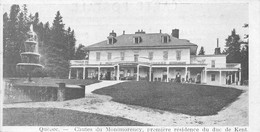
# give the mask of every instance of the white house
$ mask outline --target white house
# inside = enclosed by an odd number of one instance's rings
[[[185,39],[179,39],[179,29],[173,29],[171,35],[164,33],[146,33],[142,30],[137,32],[134,34],[123,34],[118,37],[113,30],[109,35],[106,40],[86,47],[85,49],[89,54],[89,60],[71,60],[71,62],[69,78],[85,79],[88,78],[95,78],[99,80],[135,80],[162,81],[166,82],[175,81],[177,74],[180,74],[182,82],[195,82],[220,85],[225,84],[228,82],[240,84],[239,83],[241,76],[240,64],[236,63],[226,63],[226,55],[221,54],[203,55],[196,55],[197,49],[198,46]]]

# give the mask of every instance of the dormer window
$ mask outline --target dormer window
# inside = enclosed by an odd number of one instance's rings
[[[141,42],[141,37],[139,36],[133,38],[133,43],[138,44]]]
[[[115,39],[112,37],[110,38],[108,38],[107,43],[108,44],[114,44],[115,43]]]
[[[112,31],[107,38],[108,40],[107,39],[107,44],[112,44],[116,43],[116,38],[115,40],[116,34],[113,29]]]
[[[108,38],[108,44],[113,44],[113,38]]]
[[[168,35],[164,35],[161,37],[162,43],[168,43],[170,39]]]

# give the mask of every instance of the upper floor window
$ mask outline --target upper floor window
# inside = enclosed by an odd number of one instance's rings
[[[107,59],[110,60],[111,60],[112,54],[113,53],[109,52],[107,54]]]
[[[100,55],[101,53],[100,52],[96,52],[96,61],[100,61]]]
[[[168,60],[168,51],[163,51],[163,60]]]
[[[169,36],[167,34],[166,36],[162,36],[161,39],[162,39],[162,43],[168,43],[169,41]]]
[[[148,55],[149,60],[153,60],[153,52],[149,52],[149,57]]]
[[[140,55],[136,54],[134,56],[134,62],[138,62],[138,58],[139,56]]]
[[[211,67],[214,68],[215,68],[215,60],[212,60],[211,63]]]
[[[181,60],[181,51],[177,50],[179,51],[176,51],[176,60]]]
[[[122,60],[126,59],[125,58],[125,53],[124,52],[120,52],[121,61]]]
[[[137,36],[139,37],[134,37],[133,39],[133,43],[137,44],[141,42],[141,37]]]

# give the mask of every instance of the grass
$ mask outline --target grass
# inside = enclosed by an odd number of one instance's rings
[[[203,116],[212,115],[216,114],[223,108],[227,106],[231,103],[236,100],[238,96],[242,93],[242,90],[231,88],[222,87],[216,86],[200,85],[190,84],[168,83],[160,82],[143,82],[141,81],[137,82],[127,82],[121,83],[104,88],[95,90],[93,93],[104,95],[108,95],[112,97],[112,100],[121,103],[146,107],[162,110],[178,113],[189,114],[187,115]]]
[[[32,78],[32,79],[34,83],[23,83],[28,80],[26,79],[28,78],[13,78],[15,79],[11,79],[13,81],[14,85],[25,86],[36,86],[53,87],[58,87],[58,84],[56,83],[65,83],[69,85],[88,85],[99,82],[101,81],[89,79],[84,80],[82,79],[76,80],[78,79],[64,79],[48,78]],[[9,79],[5,79],[8,80],[9,80]]]
[[[138,123],[140,122],[133,121],[119,117],[115,117],[97,114],[82,112],[71,110],[60,109],[52,108],[4,108],[3,111],[3,125],[6,126],[148,126],[148,124]]]

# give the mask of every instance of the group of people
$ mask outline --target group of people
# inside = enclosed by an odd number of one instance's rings
[[[176,75],[175,82],[181,83],[182,81],[181,80],[181,76],[178,72]],[[199,72],[196,77],[195,83],[201,83],[201,76]],[[190,79],[188,74],[187,73],[185,82],[192,82],[191,77]]]

